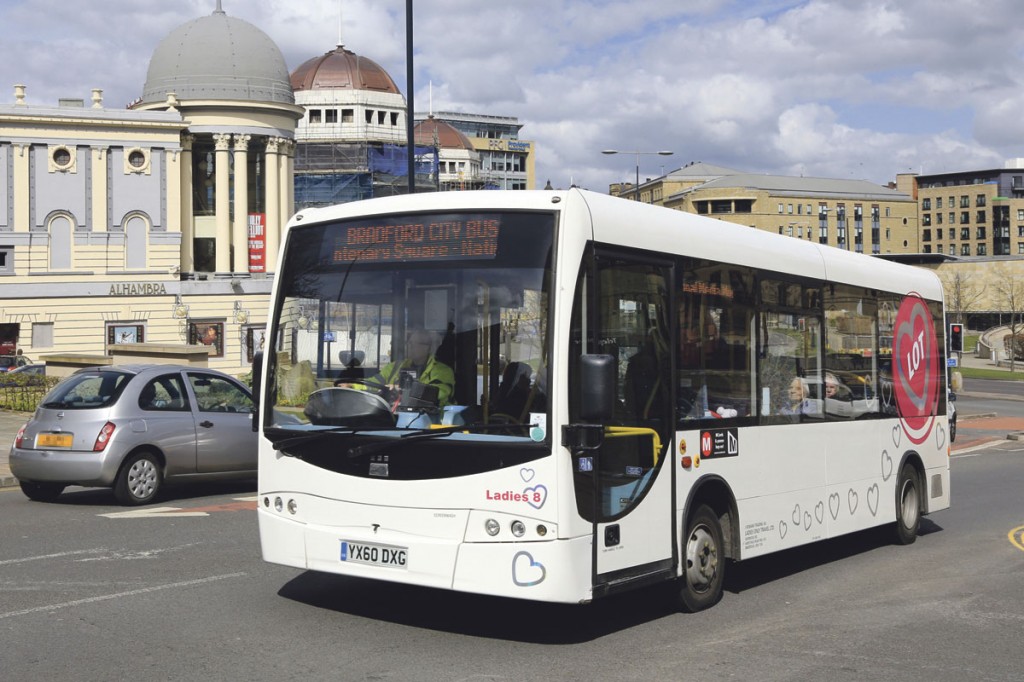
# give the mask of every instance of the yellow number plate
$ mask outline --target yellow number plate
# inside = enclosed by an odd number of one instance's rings
[[[44,433],[37,436],[37,446],[42,447],[71,447],[73,442],[73,435],[69,433]]]

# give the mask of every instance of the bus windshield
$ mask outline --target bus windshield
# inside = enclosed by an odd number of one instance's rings
[[[299,442],[302,433],[321,438],[327,433],[389,438],[412,435],[410,431],[451,428],[453,438],[431,438],[429,442],[445,444],[484,439],[535,446],[547,440],[547,361],[550,349],[548,330],[552,253],[555,219],[552,213],[522,212],[482,213],[450,212],[394,215],[292,227],[279,275],[278,308],[274,311],[268,336],[275,343],[267,371],[268,435],[277,442]]]

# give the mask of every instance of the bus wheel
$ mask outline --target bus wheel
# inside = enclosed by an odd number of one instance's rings
[[[916,539],[921,524],[919,480],[916,469],[908,463],[903,466],[897,481],[895,502],[896,506],[896,515],[895,534],[897,543],[905,545],[912,544]]]
[[[686,611],[695,612],[713,605],[721,598],[723,585],[725,562],[723,551],[723,533],[719,519],[712,509],[705,505],[701,505],[695,510],[688,522],[684,545],[685,563],[680,594],[680,603]]]

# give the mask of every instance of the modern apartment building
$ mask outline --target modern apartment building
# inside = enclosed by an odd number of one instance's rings
[[[921,252],[963,257],[974,257],[1024,255],[1024,161],[1018,160],[1009,164],[1007,168],[912,176],[920,215]]]
[[[915,253],[919,251],[917,204],[910,194],[866,181],[754,174],[731,172],[689,185],[664,197],[663,201],[654,201],[654,192],[662,181],[641,184],[640,195],[642,201],[646,190],[651,192],[652,201],[677,210],[682,210],[851,251],[868,254]],[[673,177],[676,172],[666,175],[666,180]]]

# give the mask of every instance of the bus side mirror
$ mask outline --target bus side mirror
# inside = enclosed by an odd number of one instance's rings
[[[263,351],[258,351],[254,353],[252,368],[252,396],[253,402],[252,431],[259,431],[259,409],[262,385]]]
[[[614,357],[610,355],[586,354],[581,357],[581,394],[580,417],[583,421],[590,422],[605,423],[611,420],[613,413],[616,394],[616,362]]]

